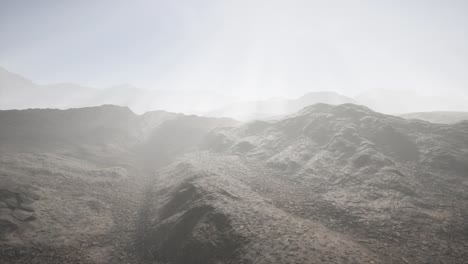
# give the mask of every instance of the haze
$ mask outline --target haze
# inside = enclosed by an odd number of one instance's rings
[[[464,1],[215,1],[78,1],[50,1],[3,1],[0,10],[0,65],[9,71],[22,75],[40,84],[73,83],[100,89],[128,84],[144,90],[156,90],[177,95],[167,97],[164,105],[149,104],[140,111],[165,108],[175,111],[205,113],[237,101],[266,99],[277,96],[295,98],[314,91],[334,91],[346,96],[356,98],[363,103],[407,96],[413,107],[396,107],[392,105],[375,110],[394,113],[409,111],[433,111],[438,110],[467,111],[468,61],[468,4]],[[27,101],[20,108],[36,105]],[[432,97],[432,100],[418,100],[421,96]],[[187,97],[200,103],[188,103]]]
[[[468,264],[468,1],[383,1],[165,0],[0,1],[0,263],[17,264],[363,264]]]

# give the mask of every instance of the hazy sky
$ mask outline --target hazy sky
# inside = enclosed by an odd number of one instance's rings
[[[211,90],[251,98],[282,95],[297,96],[308,91],[333,90],[352,96],[364,90],[383,89],[403,90],[410,89],[428,94],[455,93],[468,94],[468,1],[432,0],[332,1],[282,1],[266,0],[262,1],[180,0],[154,1],[82,0],[77,1],[55,0],[30,1],[14,0],[0,0],[0,66],[26,76],[39,83],[74,82],[95,87],[104,87],[122,83],[129,83],[139,87],[152,89]]]

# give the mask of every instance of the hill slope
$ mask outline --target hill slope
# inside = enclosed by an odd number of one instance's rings
[[[152,175],[151,170],[171,161],[180,151],[198,145],[200,137],[215,127],[236,124],[235,120],[196,117],[160,111],[137,115],[125,107],[105,106],[66,110],[40,109],[0,111],[0,218],[0,263],[139,263],[134,246],[134,238],[140,207],[143,201],[145,187]],[[151,156],[151,164],[141,157],[147,154],[142,149],[158,149],[163,141],[171,143],[165,148],[164,156]],[[172,128],[174,123],[182,124],[171,131],[179,133],[163,138],[154,138],[165,127]],[[175,145],[174,141],[187,135],[193,136]]]
[[[276,121],[254,121],[241,125],[230,119],[204,118],[159,112],[138,116],[124,108],[110,106],[62,111],[54,110],[0,111],[1,122],[9,125],[0,130],[0,178],[0,259],[10,263],[414,263],[463,263],[468,253],[468,122],[449,125],[429,123],[376,113],[364,107],[351,104],[338,105],[316,104]]]
[[[379,114],[364,107],[348,104],[336,106],[318,104],[302,110],[296,114],[275,122],[254,121],[236,128],[215,130],[206,137],[199,152],[185,157],[184,162],[159,172],[149,207],[154,209],[146,214],[145,256],[175,263],[183,263],[185,257],[204,258],[207,263],[225,262],[234,263],[463,263],[468,251],[467,199],[468,153],[468,124],[438,125]],[[180,225],[186,221],[191,222],[190,229],[180,230]],[[189,250],[200,247],[203,256]],[[220,236],[214,243],[209,238]]]

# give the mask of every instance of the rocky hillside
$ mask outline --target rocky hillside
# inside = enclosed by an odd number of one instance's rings
[[[107,106],[65,110],[41,109],[0,111],[0,227],[0,263],[139,263],[134,246],[135,236],[139,215],[145,192],[145,185],[152,176],[152,170],[175,157],[179,149],[188,149],[199,144],[199,139],[214,127],[237,123],[230,119],[201,118],[158,111],[135,116],[127,107]],[[153,147],[158,149],[162,141],[167,143],[164,156],[152,156],[153,163],[142,162],[143,149]],[[156,137],[165,127],[174,127],[174,136],[167,132],[165,139]],[[179,136],[187,138],[174,145]],[[186,134],[192,134],[188,140]],[[177,151],[171,152],[176,147]]]
[[[160,112],[139,116],[120,108],[109,107],[82,110],[95,112],[80,119],[69,113],[59,122],[52,122],[38,113],[45,110],[31,110],[15,112],[0,112],[2,123],[8,123],[8,129],[0,129],[2,151],[0,158],[0,259],[10,263],[414,263],[463,263],[468,256],[468,122],[446,125],[379,114],[364,107],[351,104],[337,105],[316,104],[276,121],[254,121],[241,125],[230,119],[203,118]],[[43,146],[55,142],[52,149]]]
[[[200,151],[189,156],[182,162],[159,172],[153,191],[147,202],[151,210],[145,213],[145,237],[141,247],[147,260],[158,259],[165,263],[186,263],[188,259],[197,259],[193,263],[461,263],[468,257],[468,195],[468,122],[451,125],[438,125],[420,121],[411,121],[374,112],[364,107],[348,104],[337,106],[318,104],[304,109],[293,115],[276,122],[255,121],[239,127],[212,131],[200,146]]]

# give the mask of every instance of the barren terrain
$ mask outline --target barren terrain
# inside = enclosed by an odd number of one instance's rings
[[[277,121],[254,121],[242,124],[230,119],[197,117],[161,112],[154,112],[139,116],[124,108],[109,106],[69,110],[0,111],[0,244],[0,259],[8,263],[465,263],[468,255],[468,122],[446,125],[379,114],[361,106],[347,104],[336,106],[316,104]]]

